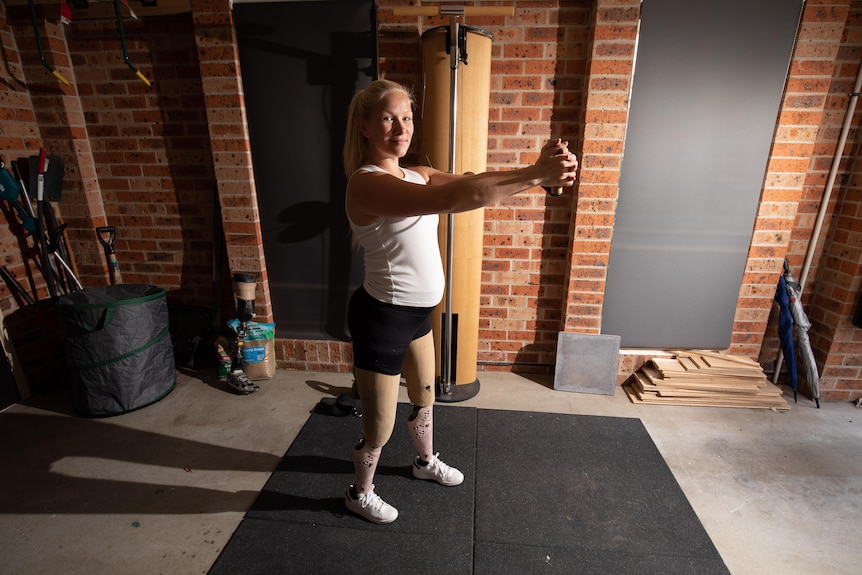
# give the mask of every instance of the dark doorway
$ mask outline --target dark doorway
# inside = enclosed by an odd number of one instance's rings
[[[313,0],[292,2],[234,3],[234,12],[265,253],[277,337],[305,339],[347,339],[346,310],[349,295],[362,281],[362,260],[351,247],[350,231],[344,208],[345,177],[341,158],[348,106],[353,93],[377,77],[376,6],[372,0]]]

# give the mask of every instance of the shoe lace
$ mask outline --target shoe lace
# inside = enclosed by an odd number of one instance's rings
[[[383,508],[384,503],[382,499],[373,491],[366,494],[362,494],[359,498],[361,507],[364,508],[370,508],[374,510],[379,511]]]
[[[436,452],[430,464],[435,474],[439,476],[444,478],[448,477],[451,473],[451,467],[439,459],[439,452]]]

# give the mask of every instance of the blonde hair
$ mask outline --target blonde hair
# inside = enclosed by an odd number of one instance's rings
[[[343,154],[343,158],[345,173],[348,178],[360,167],[366,163],[366,141],[359,128],[359,118],[368,120],[373,109],[392,92],[399,92],[407,97],[412,107],[415,103],[413,95],[410,90],[398,83],[388,80],[383,79],[374,81],[364,89],[355,93],[349,107]]]

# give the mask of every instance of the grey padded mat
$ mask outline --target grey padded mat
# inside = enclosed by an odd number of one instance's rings
[[[360,420],[353,416],[333,417],[326,408],[313,413],[209,573],[213,574],[330,573],[513,574],[535,573],[584,574],[728,574],[728,570],[641,422],[635,419],[493,410],[435,405],[435,446],[443,460],[464,471],[464,484],[450,488],[412,478],[409,467],[415,454],[404,426],[411,407],[401,404],[393,436],[383,453],[375,481],[379,495],[399,509],[399,519],[388,525],[373,525],[343,509],[343,491],[352,481],[351,445],[359,436]]]

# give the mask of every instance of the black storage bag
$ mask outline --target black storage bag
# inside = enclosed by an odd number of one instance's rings
[[[176,384],[176,373],[169,329],[169,314],[164,290],[156,286],[137,284],[119,284],[85,289],[57,299],[58,320],[64,339],[64,351],[73,394],[73,405],[80,414],[91,416],[102,416],[120,414],[151,404],[168,394]]]

